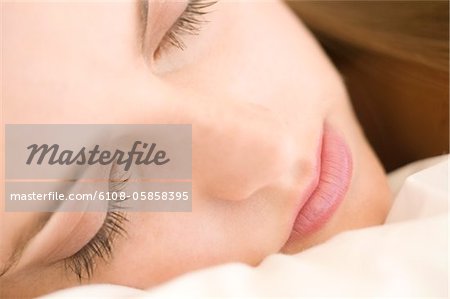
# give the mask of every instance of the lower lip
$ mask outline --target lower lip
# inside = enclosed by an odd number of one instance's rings
[[[308,235],[318,230],[327,223],[345,197],[347,191],[351,181],[352,173],[352,159],[350,150],[343,137],[333,130],[327,123],[324,127],[319,163],[319,176],[317,185],[298,213],[294,224],[293,231],[302,236]]]

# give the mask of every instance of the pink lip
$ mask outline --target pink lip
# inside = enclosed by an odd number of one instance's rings
[[[293,232],[300,237],[310,234],[320,229],[331,217],[345,197],[347,191],[352,178],[352,159],[350,150],[343,137],[333,130],[329,125],[325,124],[322,139],[319,158],[318,159],[318,179],[314,189],[305,197],[308,199],[301,201],[304,203],[301,207],[296,217],[293,228]]]

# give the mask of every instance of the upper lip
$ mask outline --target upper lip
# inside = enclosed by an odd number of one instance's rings
[[[300,197],[300,201],[295,211],[295,218],[302,208],[308,201],[311,197],[311,196],[317,188],[319,184],[320,175],[321,171],[321,158],[323,143],[324,131],[322,129],[316,151],[315,160],[311,177],[311,181],[306,186],[302,192],[303,196]]]
[[[291,222],[289,231],[289,235],[283,247],[290,241],[292,232],[294,231],[295,221],[303,206],[307,203],[311,196],[317,188],[319,184],[320,175],[321,171],[321,158],[323,141],[324,133],[324,129],[322,128],[318,140],[314,156],[315,162],[310,164],[312,170],[309,176],[309,180],[306,185],[301,188],[295,188],[294,199],[295,205],[293,209],[293,213],[291,216]],[[299,198],[298,194],[303,194]]]
[[[301,205],[296,211],[292,232],[300,233],[302,235],[308,234],[319,229],[323,225],[327,222],[343,200],[351,182],[352,172],[352,157],[350,149],[345,140],[341,134],[325,124],[321,136],[320,151],[318,152],[316,172],[313,181],[310,186],[301,197]]]

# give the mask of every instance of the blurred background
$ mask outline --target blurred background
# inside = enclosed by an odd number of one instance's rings
[[[348,89],[356,113],[370,142],[380,158],[386,170],[389,171],[416,160],[449,152],[449,5],[448,1],[286,1],[317,37],[341,73]]]

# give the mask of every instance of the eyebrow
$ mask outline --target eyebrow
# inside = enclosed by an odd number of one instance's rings
[[[40,216],[29,226],[33,229],[26,231],[24,235],[23,235],[15,246],[14,251],[6,260],[6,262],[0,270],[0,277],[7,273],[20,259],[25,249],[33,238],[42,230],[51,218],[54,213],[52,212],[45,212]]]

